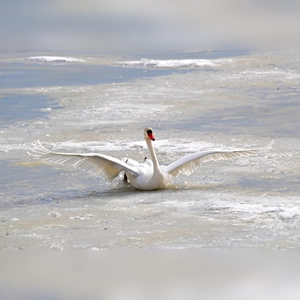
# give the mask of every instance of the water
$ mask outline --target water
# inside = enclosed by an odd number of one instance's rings
[[[71,57],[84,61],[33,61],[28,57],[49,55],[49,53],[3,53],[0,60],[0,118],[0,185],[0,249],[126,249],[131,248],[154,249],[197,249],[201,248],[224,249],[297,249],[300,244],[300,153],[299,149],[300,111],[300,54],[296,52],[202,52],[166,53],[94,54],[50,53],[57,56]],[[182,176],[174,180],[168,189],[154,192],[141,192],[123,184],[120,177],[112,183],[104,182],[80,171],[46,164],[32,159],[26,152],[38,138],[49,148],[73,152],[99,152],[120,158],[128,157],[142,161],[148,154],[142,135],[145,126],[152,126],[156,135],[155,147],[160,162],[167,164],[185,154],[200,150],[213,148],[226,149],[263,146],[276,139],[272,151],[253,157],[206,163],[189,177]]]

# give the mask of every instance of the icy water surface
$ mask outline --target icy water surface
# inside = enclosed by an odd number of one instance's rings
[[[0,210],[0,249],[123,249],[132,248],[155,249],[196,249],[201,248],[224,249],[242,248],[277,249],[295,249],[300,247],[300,143],[299,139],[300,125],[300,54],[296,52],[255,52],[251,53],[229,52],[187,52],[181,53],[106,55],[92,55],[54,54],[26,53],[2,54],[0,61],[0,127]],[[188,153],[211,148],[226,149],[264,146],[274,139],[275,143],[271,151],[256,156],[227,161],[205,163],[190,177],[182,176],[173,181],[169,189],[150,192],[139,192],[124,184],[121,177],[110,184],[79,171],[42,163],[34,160],[25,153],[38,138],[49,148],[73,152],[97,152],[121,158],[128,157],[142,161],[148,154],[142,134],[145,126],[151,126],[157,135],[154,144],[160,163],[167,164]]]

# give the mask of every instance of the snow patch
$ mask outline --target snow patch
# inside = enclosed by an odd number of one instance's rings
[[[53,63],[66,63],[81,62],[85,62],[85,60],[71,57],[53,56],[36,56],[32,57],[27,58],[32,61],[42,62]]]
[[[120,62],[118,63],[127,66],[149,67],[156,68],[180,68],[197,67],[201,67],[206,66],[215,67],[229,60],[219,59],[214,60],[206,59],[180,59],[161,60],[147,59],[143,59],[134,61],[126,61]]]

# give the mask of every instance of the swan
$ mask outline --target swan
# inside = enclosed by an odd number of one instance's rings
[[[176,177],[180,174],[189,175],[196,171],[202,162],[206,162],[214,160],[224,160],[232,158],[245,157],[271,148],[273,141],[268,145],[264,147],[252,149],[218,150],[214,150],[202,151],[186,155],[168,165],[164,166],[159,165],[158,160],[153,145],[153,141],[155,141],[154,133],[151,127],[144,128],[144,138],[150,153],[151,160],[146,157],[143,164],[131,159],[120,160],[114,157],[102,154],[90,153],[64,153],[51,151],[43,146],[39,141],[32,145],[31,150],[27,153],[34,157],[45,161],[79,168],[100,177],[111,181],[118,176],[119,172],[124,172],[124,180],[128,180],[133,187],[139,190],[157,190],[167,187],[172,176]]]

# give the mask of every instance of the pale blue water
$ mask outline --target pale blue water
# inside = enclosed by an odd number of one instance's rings
[[[19,121],[32,119],[45,116],[45,113],[41,110],[47,105],[54,107],[57,109],[60,107],[57,104],[55,107],[55,101],[49,97],[42,95],[37,95],[15,94],[4,94],[0,99],[0,123],[3,127],[14,122]]]
[[[116,66],[97,65],[73,64],[29,63],[1,63],[0,68],[3,73],[1,77],[0,88],[33,88],[40,87],[63,86],[69,86],[92,85],[110,83],[116,82],[115,83],[162,75],[168,75],[173,72],[169,70],[147,70],[146,72],[142,70],[130,68],[124,68]]]

